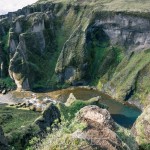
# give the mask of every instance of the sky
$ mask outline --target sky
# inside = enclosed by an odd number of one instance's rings
[[[23,8],[23,7],[36,2],[37,1],[39,0],[0,0],[0,15],[5,14],[9,12],[15,11],[19,9]]]

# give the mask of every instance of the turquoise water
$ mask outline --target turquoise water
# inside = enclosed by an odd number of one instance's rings
[[[76,98],[79,99],[83,100],[87,100],[93,97],[100,96],[101,96],[101,102],[109,107],[109,109],[108,109],[111,114],[112,118],[120,125],[127,128],[133,127],[132,126],[137,118],[141,113],[141,112],[142,111],[135,107],[125,105],[114,100],[109,96],[103,93],[96,90],[93,90],[81,88],[76,88],[74,89],[69,89],[63,90],[63,91],[58,99],[62,101],[64,101],[68,98],[70,93],[73,93]]]
[[[109,106],[109,112],[110,112],[112,117],[115,121],[116,122],[122,126],[123,126],[127,128],[133,127],[132,126],[137,118],[141,113],[141,109],[140,111],[138,108],[125,105],[123,105],[123,104],[110,99],[106,99],[106,100],[101,101],[105,104]]]

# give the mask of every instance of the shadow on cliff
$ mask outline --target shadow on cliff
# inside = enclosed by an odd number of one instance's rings
[[[111,114],[111,115],[115,122],[122,126],[126,128],[131,128],[136,119],[136,117],[128,117],[124,115],[120,114]]]

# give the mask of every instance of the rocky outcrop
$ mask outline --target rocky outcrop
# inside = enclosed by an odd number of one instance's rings
[[[102,19],[97,17],[93,26],[101,28],[106,34],[109,38],[112,45],[116,45],[117,44],[121,45],[125,47],[127,52],[143,50],[148,49],[150,46],[150,41],[149,36],[150,38],[150,33],[149,27],[150,29],[150,24],[148,19],[141,18],[137,16],[137,17],[130,16],[130,15],[123,14],[117,13],[119,14],[113,14],[113,12],[111,16],[111,14],[106,17]],[[100,15],[104,15],[103,13]]]
[[[0,149],[3,150],[8,150],[9,149],[8,144],[4,135],[2,128],[0,126]]]
[[[65,104],[66,106],[70,106],[71,104],[77,100],[73,94],[74,93],[70,93],[70,94]]]
[[[82,131],[77,130],[72,136],[75,138],[83,139],[88,141],[91,146],[96,147],[99,149],[116,150],[131,149],[121,141],[118,136],[115,132],[117,127],[113,120],[112,119],[109,113],[106,109],[102,109],[97,106],[91,105],[92,106],[87,106],[83,108],[78,112],[77,117],[80,121],[86,122],[87,126],[87,128]],[[137,149],[137,147],[134,148]]]
[[[79,120],[86,121],[88,124],[88,120],[89,120],[89,124],[93,123],[91,122],[98,123],[99,127],[102,128],[107,127],[113,130],[115,130],[115,124],[108,111],[109,110],[99,108],[98,106],[90,105],[92,106],[87,106],[83,108],[79,111],[77,116]]]
[[[56,67],[55,70],[59,77],[59,80],[63,82],[72,83],[79,81],[83,79],[84,79],[85,75],[85,71],[87,68],[87,57],[86,52],[84,49],[85,43],[86,43],[85,39],[86,34],[85,33],[85,29],[82,29],[82,26],[78,26],[75,30],[70,36],[69,38],[64,44],[63,48],[57,61]]]
[[[26,63],[27,62],[25,54],[26,47],[25,42],[23,38],[23,37],[20,36],[20,42],[18,46],[16,51],[10,61],[9,69],[9,73],[11,78],[14,79],[15,82],[17,86],[18,90],[25,89],[29,89],[29,87],[28,78],[26,77],[28,73],[28,67]],[[20,67],[19,65],[15,66],[17,65],[15,64],[20,64]],[[24,64],[21,64],[22,63]]]
[[[41,54],[43,58],[48,56],[49,51],[53,52],[52,51],[51,49],[48,50],[53,43],[53,41],[50,42],[47,36],[49,36],[46,34],[52,32],[50,28],[51,26],[52,28],[52,24],[48,21],[53,19],[52,18],[51,14],[39,13],[35,13],[33,14],[27,16],[27,17],[23,16],[19,16],[13,23],[13,27],[10,33],[9,41],[10,51],[11,57],[9,67],[9,73],[11,77],[12,78],[13,78],[17,86],[18,90],[24,89],[25,90],[31,89],[33,84],[31,83],[35,82],[35,80],[41,76],[41,65],[43,65],[42,60],[43,59],[40,59]],[[45,28],[45,27],[47,27],[47,32]],[[46,71],[45,69],[45,73],[46,75]],[[49,61],[51,60],[46,60]],[[32,79],[31,77],[32,74]]]
[[[8,64],[9,66],[8,62],[8,58],[9,60],[7,53],[8,55],[7,51],[8,45],[7,41],[8,43],[7,39],[8,41],[8,33],[10,26],[10,21],[9,23],[8,19],[4,19],[0,20],[0,37],[1,35],[0,42],[0,78],[5,78],[8,74]]]
[[[45,110],[50,103],[56,104],[58,102],[55,100],[47,97],[41,100],[41,99],[36,98],[36,94],[35,97],[29,98],[24,98],[22,101],[24,102],[20,102],[15,104],[11,104],[11,106],[15,106],[17,108],[26,108],[33,111],[40,112],[46,111]]]
[[[54,123],[55,119],[56,120],[60,121],[58,122],[62,121],[60,119],[60,112],[58,108],[53,104],[51,104],[53,103],[49,104],[45,110],[43,111],[42,116],[37,119],[36,118],[35,124],[37,124],[41,130],[41,131],[46,130],[47,127],[51,127],[52,123]]]
[[[150,114],[149,116],[150,112],[150,105],[148,105],[144,110],[142,114],[139,116],[134,125],[132,128],[132,132],[141,148],[142,149],[148,150],[150,147]]]

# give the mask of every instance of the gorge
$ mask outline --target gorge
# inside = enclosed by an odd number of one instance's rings
[[[0,15],[0,78],[1,92],[8,91],[16,88],[17,93],[23,93],[27,91],[36,91],[40,90],[53,91],[60,89],[64,89],[69,87],[84,86],[94,87],[99,91],[108,95],[113,99],[122,103],[126,103],[134,105],[140,109],[136,109],[133,123],[139,114],[140,116],[134,124],[131,130],[140,148],[146,149],[150,148],[150,138],[149,133],[144,130],[145,125],[148,131],[150,128],[150,117],[149,113],[150,97],[150,10],[150,2],[147,0],[123,0],[60,0],[40,0],[36,3],[14,12],[11,12],[5,15]],[[111,105],[115,109],[123,108],[130,118],[135,111],[126,110],[126,106],[116,102],[106,102],[108,98],[101,100],[108,105],[111,111]],[[88,100],[92,98],[86,95],[93,93],[93,97],[98,96],[94,94],[95,90],[89,90],[84,96],[78,97],[74,94],[77,100]],[[80,94],[85,92],[84,89],[79,89]],[[115,121],[118,121],[118,117],[112,116]],[[60,102],[66,100],[70,93]],[[140,114],[142,112],[147,116]],[[120,115],[123,110],[120,110]],[[83,97],[89,97],[86,99]],[[143,121],[143,124],[139,123]],[[120,105],[120,107],[115,107]]]

